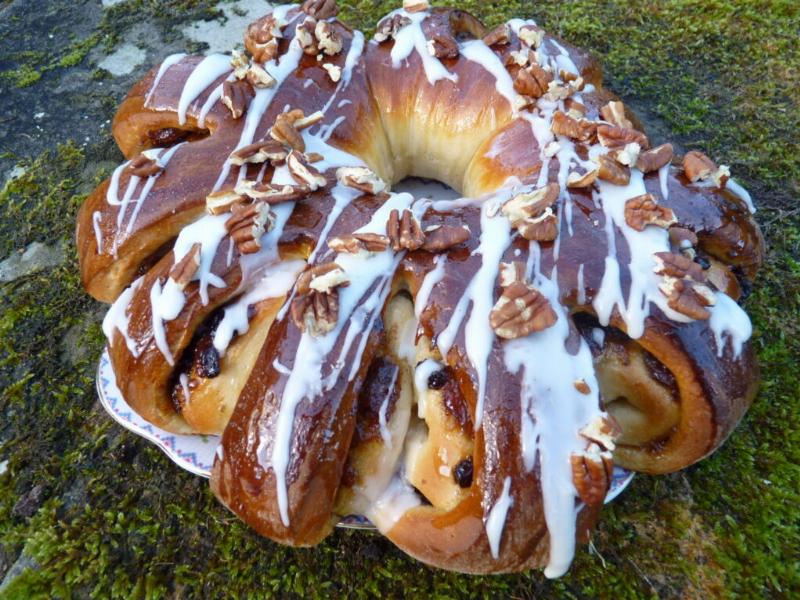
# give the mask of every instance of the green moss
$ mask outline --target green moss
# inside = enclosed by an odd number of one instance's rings
[[[0,73],[0,77],[8,82],[15,87],[20,88],[26,87],[35,83],[41,78],[42,74],[31,66],[29,65],[23,65],[18,68],[19,69],[7,71]]]
[[[771,252],[747,307],[753,319],[763,382],[756,403],[720,452],[682,473],[661,477],[638,476],[625,494],[606,508],[590,549],[581,549],[568,576],[551,583],[538,572],[500,577],[469,577],[430,569],[409,559],[377,535],[339,531],[314,550],[290,550],[259,538],[217,504],[203,481],[178,470],[161,452],[110,422],[95,402],[94,371],[103,340],[96,317],[99,306],[82,292],[71,245],[68,264],[0,286],[0,454],[0,460],[9,460],[9,473],[0,477],[0,550],[13,558],[23,551],[40,566],[24,572],[4,594],[10,598],[93,596],[101,598],[351,596],[636,598],[647,597],[796,597],[800,592],[798,513],[800,482],[800,371],[800,217],[796,210],[800,172],[796,134],[799,124],[800,52],[795,37],[800,8],[790,2],[642,1],[596,3],[588,0],[484,3],[468,0],[459,4],[494,25],[511,16],[529,16],[573,43],[591,49],[604,65],[607,85],[642,112],[655,135],[675,139],[687,148],[702,148],[732,167],[734,175],[754,191]],[[0,191],[0,256],[38,240],[70,239],[76,212],[85,192],[100,176],[77,146],[69,143],[20,164],[27,171]],[[129,2],[108,9],[102,32],[114,39],[136,20],[149,19],[168,30],[183,18],[213,15],[212,2]],[[397,3],[360,0],[341,4],[344,19],[367,28]],[[12,516],[13,506],[33,485],[44,484],[46,500],[30,520]],[[77,328],[85,356],[65,362],[62,339]],[[80,61],[79,54],[65,53],[56,60]]]

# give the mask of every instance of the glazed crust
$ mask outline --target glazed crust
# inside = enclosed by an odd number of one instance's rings
[[[203,324],[254,286],[265,273],[246,260],[228,234],[223,237],[208,260],[224,286],[210,286],[204,302],[198,280],[187,284],[183,308],[174,320],[153,317],[153,293],[164,286],[176,260],[172,245],[183,230],[204,217],[208,193],[234,186],[240,169],[218,170],[243,139],[247,118],[235,119],[221,102],[212,102],[202,124],[203,107],[233,71],[225,70],[187,106],[185,123],[179,117],[181,97],[202,58],[185,56],[161,74],[156,68],[131,90],[114,120],[114,137],[128,160],[153,146],[153,134],[166,129],[185,132],[146,196],[136,202],[137,183],[124,166],[88,198],[79,214],[76,233],[84,285],[95,298],[111,303],[133,283],[124,314],[127,330],[111,329],[110,357],[123,395],[138,413],[157,426],[179,433],[224,433],[211,476],[211,489],[227,507],[264,536],[299,547],[320,542],[358,494],[347,472],[385,450],[386,442],[356,432],[374,428],[374,409],[358,409],[372,361],[388,357],[408,372],[424,359],[436,360],[453,372],[462,414],[459,418],[432,392],[414,391],[414,398],[445,415],[417,417],[403,409],[389,413],[389,431],[427,431],[427,436],[461,436],[451,444],[471,460],[475,479],[459,490],[452,481],[453,457],[435,469],[419,458],[391,458],[392,468],[429,473],[427,503],[394,514],[376,509],[371,516],[385,535],[410,555],[437,567],[471,573],[518,571],[546,564],[552,547],[544,507],[540,459],[530,466],[521,436],[527,417],[522,402],[525,375],[503,358],[507,342],[492,334],[483,375],[470,355],[464,316],[443,356],[440,343],[483,260],[481,247],[485,224],[480,205],[504,188],[559,183],[569,167],[554,156],[545,171],[532,117],[517,112],[494,74],[477,61],[460,56],[439,61],[450,75],[431,82],[422,54],[412,51],[398,67],[392,57],[394,42],[364,43],[358,34],[332,19],[344,48],[323,61],[347,70],[347,83],[333,81],[316,56],[305,53],[279,86],[253,131],[253,140],[266,139],[277,117],[286,107],[325,113],[314,135],[326,132],[328,149],[351,153],[389,184],[410,175],[439,179],[477,202],[428,206],[417,215],[426,228],[467,226],[470,238],[438,255],[425,250],[402,252],[354,298],[346,323],[331,333],[332,347],[309,367],[305,333],[289,311],[297,285],[259,300],[247,331],[237,335],[222,358],[219,379],[191,379],[183,408],[176,408],[173,394],[182,358],[194,350]],[[559,239],[532,243],[515,234],[500,254],[501,262],[521,262],[553,277],[568,326],[567,348],[574,357],[588,343],[592,350],[601,398],[624,430],[614,454],[615,463],[645,473],[668,473],[696,462],[720,446],[749,406],[757,388],[757,364],[748,342],[737,356],[731,342],[721,347],[708,320],[676,319],[653,305],[636,340],[628,336],[628,322],[615,308],[604,325],[596,306],[610,255],[617,257],[621,296],[632,294],[632,249],[591,188],[562,189],[557,204]],[[673,212],[678,225],[697,234],[696,252],[715,261],[731,284],[723,291],[733,294],[754,277],[764,255],[762,234],[742,200],[730,191],[688,181],[678,164],[644,175],[643,187]],[[328,265],[338,258],[326,241],[370,225],[385,203],[405,201],[397,195],[352,193],[344,202],[334,166],[324,164],[325,184],[296,203],[276,239],[272,261],[308,261],[310,266]],[[601,120],[600,110],[616,97],[602,89],[600,67],[586,53],[545,34],[541,50],[568,57],[587,86],[581,96],[588,120]],[[483,33],[482,24],[462,11],[434,8],[420,26],[425,37]],[[409,299],[416,310],[416,337],[403,351],[395,335],[382,331],[388,308]],[[576,503],[575,540],[584,541],[598,518],[601,504]],[[516,34],[490,51],[501,66],[524,47]],[[285,55],[304,16],[292,8],[278,48]],[[493,509],[511,497],[495,549],[489,532]],[[276,167],[243,166],[241,178],[271,181]],[[295,370],[312,369],[315,384],[297,391]],[[495,276],[486,292],[494,303],[503,291]],[[608,332],[607,343],[592,342],[593,328]],[[440,280],[429,290],[424,282],[435,270]],[[407,372],[396,383],[409,386]],[[478,381],[486,387],[479,400]]]

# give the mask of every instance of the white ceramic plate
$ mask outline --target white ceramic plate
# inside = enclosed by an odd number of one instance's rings
[[[107,349],[101,355],[98,371],[97,386],[101,404],[111,416],[125,428],[157,445],[173,461],[182,468],[194,474],[204,477],[209,477],[210,472],[219,440],[219,436],[207,435],[183,435],[167,432],[147,422],[126,402],[117,386]],[[633,478],[634,474],[619,467],[615,467],[611,486],[604,502],[609,503],[624,490]],[[346,517],[339,526],[358,528],[374,528],[365,517],[358,515]]]

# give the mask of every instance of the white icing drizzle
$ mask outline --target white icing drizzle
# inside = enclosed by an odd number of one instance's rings
[[[103,246],[103,240],[102,233],[100,227],[100,223],[102,219],[102,215],[101,211],[94,211],[92,216],[92,220],[96,241],[96,253],[101,255]]]
[[[669,196],[668,177],[671,165],[667,163],[659,169],[658,173],[661,193],[664,200],[668,200]]]
[[[744,201],[751,213],[755,213],[757,211],[751,196],[748,191],[732,178],[730,178],[726,184],[726,188]]]
[[[190,397],[190,391],[188,383],[188,375],[185,373],[181,373],[179,377],[179,381],[185,401],[189,403]]]
[[[166,333],[164,325],[164,317],[170,317],[174,319],[181,311],[185,302],[185,296],[172,279],[168,279],[163,289],[160,282],[156,280],[153,284],[150,291],[151,317],[153,336],[158,348],[170,366],[174,366],[174,358],[166,338]]]
[[[344,66],[342,70],[341,77],[336,87],[334,92],[321,110],[326,113],[340,92],[347,88],[351,80],[353,70],[361,57],[364,49],[364,35],[359,31],[355,31],[346,57]],[[341,101],[338,106],[342,106]]]
[[[185,83],[178,104],[178,119],[180,125],[185,125],[187,119],[186,115],[189,107],[213,82],[226,73],[231,72],[230,56],[219,54],[213,54],[204,58],[195,68]]]
[[[586,299],[584,277],[584,265],[585,264],[581,263],[578,270],[577,279],[577,301],[579,305],[583,305],[586,303]]]
[[[339,289],[339,315],[336,327],[325,335],[316,338],[306,332],[301,337],[297,347],[295,364],[285,384],[273,439],[271,457],[264,456],[264,443],[269,439],[266,432],[260,432],[259,459],[263,465],[270,465],[275,476],[278,504],[282,522],[288,527],[290,522],[288,511],[288,490],[286,480],[286,472],[289,462],[294,419],[297,406],[305,398],[314,398],[335,386],[346,364],[344,360],[355,338],[373,322],[391,288],[391,278],[404,253],[394,254],[390,249],[382,252],[359,254],[338,253],[334,259],[351,278],[350,285]],[[414,198],[408,194],[393,194],[374,214],[370,222],[357,231],[362,232],[381,231],[385,226],[390,211],[394,209],[402,210],[409,207]],[[344,338],[339,359],[332,364],[330,373],[323,379],[322,366],[342,333]],[[353,359],[354,367],[350,371],[350,379],[354,376],[364,351],[367,335],[363,339]],[[367,298],[361,301],[370,288],[374,289]],[[419,207],[414,212],[422,212]]]
[[[434,261],[434,268],[427,273],[415,297],[414,308],[415,314],[418,319],[427,305],[431,292],[436,285],[441,282],[445,274],[445,268],[447,261],[447,253],[436,254]]]
[[[160,67],[148,93],[145,100],[144,104],[145,108],[150,102],[154,93],[162,78],[168,69],[182,61],[187,55],[186,53],[176,53],[165,58]]]
[[[165,151],[161,152],[155,157],[162,170],[148,178],[139,196],[135,202],[134,210],[129,219],[125,229],[126,234],[130,234],[140,211],[150,192],[158,179],[160,178],[174,154],[185,144],[185,142],[172,147]],[[121,223],[121,218],[125,211],[124,205],[118,216],[118,224]]]
[[[507,99],[512,110],[515,104],[515,100],[518,95],[514,89],[513,82],[507,70],[498,57],[486,44],[483,40],[470,40],[460,44],[460,52],[462,56],[469,60],[477,63],[495,77],[495,85],[497,92]]]
[[[502,534],[504,529],[508,511],[513,504],[513,499],[510,494],[511,482],[511,477],[507,476],[504,480],[502,491],[500,496],[490,511],[485,523],[485,528],[489,541],[492,557],[496,559],[499,557],[499,550]]]
[[[391,449],[393,446],[391,433],[387,424],[387,413],[389,401],[395,392],[395,385],[398,377],[399,369],[396,369],[393,373],[391,380],[389,384],[387,394],[383,400],[379,409],[379,423],[381,436],[387,448]]]
[[[415,49],[421,60],[423,68],[429,83],[433,85],[442,78],[455,82],[459,79],[455,73],[449,72],[439,59],[430,54],[427,45],[427,40],[421,26],[422,23],[429,14],[428,11],[409,13],[404,10],[393,11],[390,15],[398,14],[408,18],[411,22],[397,32],[394,38],[394,44],[391,51],[391,56],[393,68],[400,68],[402,62],[408,58]]]
[[[201,109],[198,118],[198,127],[204,128],[206,124],[206,119],[209,113],[216,103],[221,99],[223,91],[223,85],[220,84],[211,92]],[[226,79],[229,81],[235,80],[235,76],[231,75]]]
[[[365,515],[381,532],[388,533],[407,511],[421,504],[420,498],[413,488],[406,480],[402,473],[398,473],[391,481],[379,498],[370,506]]]
[[[722,357],[728,339],[730,339],[734,358],[739,359],[743,345],[752,336],[752,324],[747,314],[737,303],[723,292],[716,292],[716,304],[709,308],[711,314],[709,325],[714,334],[717,348],[717,356]]]
[[[205,215],[197,221],[183,228],[178,236],[174,246],[174,260],[176,264],[187,254],[195,243],[199,243],[201,247],[200,252],[200,263],[193,280],[199,280],[200,284],[199,289],[200,298],[204,306],[209,303],[208,290],[209,285],[219,288],[227,287],[224,280],[211,272],[211,267],[220,242],[227,234],[225,223],[229,217],[226,213],[219,215]]]
[[[142,349],[137,346],[136,342],[128,333],[129,318],[127,310],[134,295],[143,282],[143,276],[135,280],[129,287],[125,289],[111,306],[107,312],[103,320],[102,329],[111,346],[113,346],[113,335],[115,330],[118,330],[123,337],[129,351],[134,358],[139,358]]]

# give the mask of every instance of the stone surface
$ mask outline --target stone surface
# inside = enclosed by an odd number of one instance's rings
[[[146,55],[145,51],[132,44],[127,43],[121,46],[111,54],[98,63],[98,67],[107,71],[115,76],[127,75],[145,61]]]
[[[221,3],[216,6],[223,14],[222,18],[187,25],[181,30],[188,39],[208,45],[207,53],[229,52],[234,48],[243,48],[242,33],[247,25],[265,14],[269,5],[262,0],[240,0],[233,3]]]
[[[58,243],[53,246],[48,246],[40,242],[34,242],[21,253],[16,253],[0,262],[0,282],[9,282],[40,270],[60,265],[64,259],[64,243]]]

